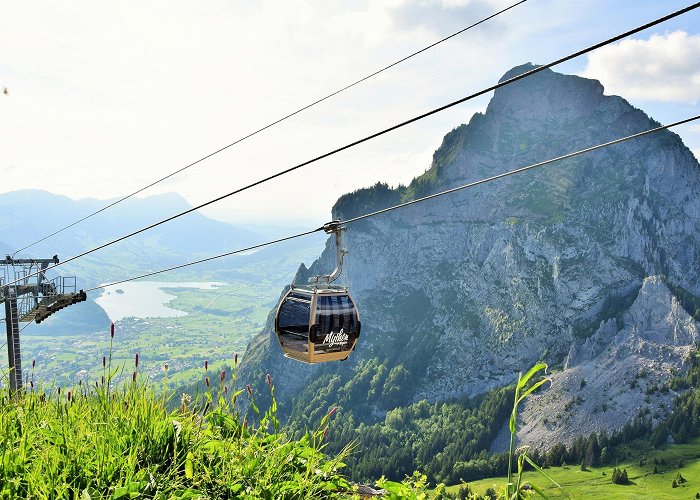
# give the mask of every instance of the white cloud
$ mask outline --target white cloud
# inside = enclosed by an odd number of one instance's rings
[[[690,35],[682,30],[662,35],[654,34],[649,40],[629,39],[600,49],[589,55],[587,66],[581,76],[599,79],[605,85],[607,94],[617,94],[630,98],[649,100],[695,103],[700,100],[700,35]]]
[[[406,1],[401,2],[391,7],[390,12],[393,20],[400,29],[409,29],[422,28],[434,33],[444,36],[490,15],[506,6],[504,2],[497,0],[423,0],[418,2]],[[502,25],[496,20],[484,28],[489,32],[497,31]]]

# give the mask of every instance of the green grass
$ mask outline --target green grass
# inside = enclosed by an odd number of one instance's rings
[[[700,492],[700,437],[687,444],[670,446],[666,449],[644,453],[644,450],[635,450],[636,459],[619,463],[617,467],[626,469],[632,484],[626,485],[611,484],[613,466],[597,467],[589,467],[589,471],[581,471],[578,465],[547,468],[546,472],[573,498],[600,499],[660,499],[695,498],[696,493]],[[549,498],[566,498],[566,495],[550,484],[536,472],[526,472],[524,478],[542,489]],[[506,483],[506,477],[496,477],[468,483],[475,492],[483,495],[487,488],[495,487],[496,491],[501,491]],[[672,482],[679,472],[688,481],[677,488],[672,488]],[[446,489],[451,493],[457,493],[459,486],[451,486]],[[638,465],[642,456],[644,460],[644,465]],[[658,472],[654,475],[655,459]],[[678,467],[679,461],[682,461],[682,466]]]
[[[168,410],[168,393],[164,388],[157,393],[144,376],[138,375],[135,368],[111,370],[108,361],[103,369],[104,381],[81,384],[70,389],[35,386],[25,393],[11,394],[6,387],[0,389],[0,498],[113,499],[142,498],[332,498],[352,496],[352,487],[341,473],[342,457],[328,457],[323,454],[325,434],[335,412],[325,415],[317,428],[297,440],[290,439],[278,426],[273,386],[268,379],[272,405],[265,413],[257,409],[251,390],[236,389],[235,372],[222,374],[207,372],[210,388],[193,402],[184,396],[174,411]],[[249,414],[244,416],[235,407],[239,397],[250,397]]]

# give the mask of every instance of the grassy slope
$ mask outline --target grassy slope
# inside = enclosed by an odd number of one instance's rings
[[[632,485],[616,485],[611,483],[613,466],[591,468],[587,471],[581,471],[579,466],[553,467],[545,470],[555,480],[574,498],[607,499],[660,499],[695,498],[696,493],[700,491],[700,437],[687,444],[676,445],[646,454],[643,450],[635,450],[638,457],[644,457],[644,465],[639,466],[639,458],[618,465],[627,470]],[[545,478],[535,472],[527,472],[524,479],[542,488],[550,498],[567,498],[555,486],[548,484]],[[496,477],[468,483],[478,493],[483,494],[487,488],[496,486],[497,491],[501,491],[506,481],[504,477]],[[672,488],[671,483],[679,472],[688,481],[678,488]],[[658,473],[653,475],[654,459],[658,461],[664,460],[665,464],[657,464]],[[448,491],[456,493],[460,486],[448,487]],[[684,463],[682,467],[677,467],[680,460]]]
[[[298,440],[289,439],[278,427],[274,407],[264,413],[258,411],[252,399],[247,419],[235,409],[236,398],[247,396],[246,391],[235,391],[235,372],[213,376],[212,388],[198,401],[184,402],[174,411],[168,410],[166,394],[155,395],[152,387],[134,372],[134,382],[130,376],[115,388],[114,382],[66,389],[43,390],[37,386],[25,395],[10,395],[5,387],[0,389],[0,498],[111,498],[116,499],[139,498],[334,498],[351,496],[351,487],[338,470],[344,465],[337,459],[325,457],[323,451],[326,426],[331,425],[332,414],[325,415],[317,429]]]

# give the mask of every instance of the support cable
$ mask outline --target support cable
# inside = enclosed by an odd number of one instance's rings
[[[12,255],[27,249],[80,223],[140,193],[228,149],[298,114],[355,86],[436,46],[469,30],[527,1],[521,0],[513,4],[447,36],[388,65],[327,95],[288,114],[262,127],[207,155],[125,196],[95,211],[16,251]]]
[[[342,225],[349,224],[385,213],[466,189],[491,182],[502,178],[521,173],[548,165],[557,162],[644,136],[684,124],[700,119],[700,114],[692,117],[620,138],[611,141],[586,148],[533,164],[462,185],[423,197],[345,220],[337,224]],[[324,230],[324,226],[318,228],[267,242],[175,266],[98,286],[85,290],[89,292],[140,279],[187,267],[225,257],[246,252],[315,233]]]
[[[489,87],[442,106],[345,145],[289,168],[281,171],[211,200],[105,243],[48,267],[44,271],[52,269],[112,245],[190,213],[261,184],[348,149],[403,127],[472,99],[530,76],[624,38],[676,17],[700,7],[700,1],[689,6],[600,42],[544,65],[535,68]],[[27,276],[32,278],[38,272]],[[16,283],[20,280],[16,280],[9,285]]]

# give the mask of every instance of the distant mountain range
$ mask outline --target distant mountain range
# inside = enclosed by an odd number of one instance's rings
[[[376,459],[379,469],[364,469],[400,477],[403,470],[441,470],[430,461],[450,456],[469,461],[477,452],[502,449],[495,431],[506,425],[507,414],[481,437],[475,452],[453,449],[445,419],[427,422],[417,442],[405,444],[409,450],[388,451],[406,430],[394,422],[433,414],[418,402],[466,401],[512,383],[519,373],[540,359],[555,367],[554,384],[526,406],[520,439],[541,448],[595,431],[618,429],[641,411],[658,423],[669,414],[676,392],[667,389],[671,375],[682,371],[697,342],[700,313],[700,165],[675,133],[665,131],[529,172],[350,225],[347,232],[347,280],[361,310],[363,328],[359,346],[348,362],[313,367],[283,358],[270,324],[249,346],[240,375],[261,388],[265,372],[275,379],[280,406],[300,429],[335,404],[341,404],[343,438],[361,440],[357,461]],[[430,169],[407,186],[393,189],[381,184],[340,197],[334,208],[334,218],[344,219],[638,132],[660,125],[619,96],[606,96],[599,81],[545,71],[497,90],[486,111],[448,133],[435,153]],[[334,253],[330,244],[309,270],[301,266],[296,281],[332,270]],[[647,377],[665,390],[650,396],[638,378]],[[419,443],[436,442],[426,455],[415,456]],[[533,68],[526,64],[508,71],[504,80]],[[396,431],[397,438],[384,442],[380,437]],[[473,422],[473,429],[484,428],[486,422]]]
[[[61,274],[77,274],[87,286],[210,256],[268,241],[273,236],[292,234],[297,228],[266,226],[258,233],[250,226],[243,227],[211,219],[198,212],[194,212],[104,249],[57,269]],[[16,255],[16,257],[50,257],[56,254],[63,260],[192,207],[185,199],[173,192],[142,198],[131,198]],[[21,190],[0,194],[0,252],[3,256],[35,241],[109,204],[111,200],[82,199],[78,200],[40,190]],[[234,262],[243,264],[257,260],[263,262],[267,259],[283,255],[289,250],[309,243],[298,241],[263,249],[253,255],[232,257]],[[181,276],[196,276],[202,269],[207,270],[232,268],[230,259],[201,265],[181,272]]]
[[[171,257],[193,256],[245,246],[260,240],[261,236],[252,231],[211,219],[199,213],[194,212],[123,242],[101,253],[95,253],[93,258],[110,260],[102,255],[113,253],[123,253],[124,247],[132,254],[132,261],[170,261]],[[131,198],[17,255],[19,256],[54,255],[65,258],[160,220],[191,208],[185,199],[173,193],[142,198]],[[110,200],[83,199],[76,201],[64,196],[38,190],[21,190],[0,195],[0,226],[4,228],[0,241],[1,247],[10,249],[14,246],[24,246],[49,234],[109,204]]]
[[[78,279],[77,287],[85,289],[109,281],[113,281],[261,243],[271,239],[269,233],[290,235],[296,228],[265,227],[263,233],[208,218],[198,212],[194,212],[50,271],[50,275],[75,275]],[[140,198],[131,198],[17,254],[17,258],[47,258],[56,255],[63,260],[138,229],[191,208],[185,198],[173,193]],[[0,256],[5,256],[109,204],[110,200],[81,199],[77,200],[40,190],[23,190],[0,194]],[[296,254],[311,242],[298,240],[262,249],[252,254],[229,257],[184,269],[163,279],[182,279],[224,281],[231,279],[263,281],[278,270],[274,267],[290,253]],[[97,294],[91,293],[86,304],[66,309],[46,322],[37,332],[46,335],[92,331],[96,325],[104,325],[106,316],[103,310],[93,301]]]

